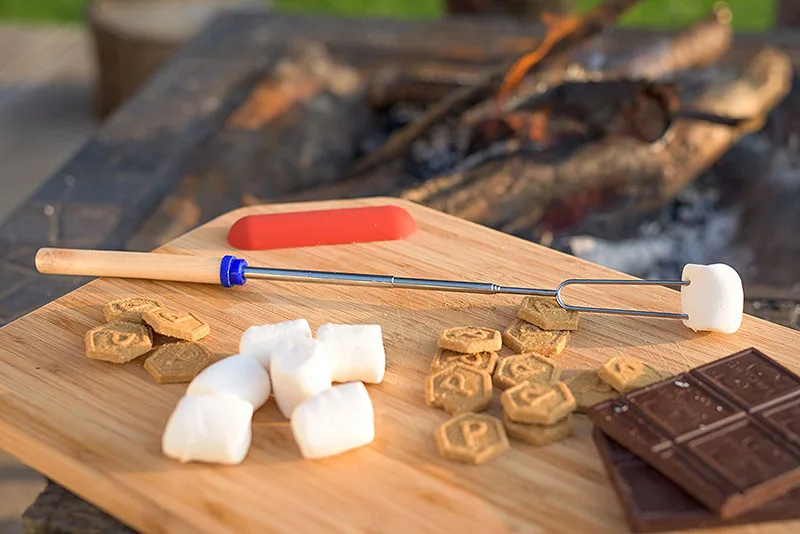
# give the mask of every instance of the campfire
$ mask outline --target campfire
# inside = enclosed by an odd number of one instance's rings
[[[602,37],[637,0],[607,0],[581,16],[545,16],[546,35],[515,60],[479,68],[417,62],[412,69],[389,64],[365,71],[338,61],[321,44],[301,43],[229,121],[250,130],[269,120],[292,121],[292,131],[260,143],[259,155],[238,154],[263,161],[271,184],[242,194],[244,204],[263,202],[258,196],[280,201],[387,195],[404,198],[642,277],[677,278],[684,263],[726,262],[736,267],[747,281],[761,283],[759,267],[769,254],[752,225],[770,233],[763,204],[754,214],[753,180],[777,200],[783,186],[800,182],[791,171],[797,139],[780,132],[788,121],[773,111],[787,103],[794,76],[790,59],[782,51],[766,47],[742,63],[728,57],[734,37],[729,9],[720,7],[673,37],[625,52],[606,49]],[[768,283],[795,283],[789,272]]]

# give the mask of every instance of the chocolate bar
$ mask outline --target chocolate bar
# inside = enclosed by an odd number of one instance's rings
[[[595,426],[660,472],[709,509],[726,519],[739,515],[785,495],[800,485],[800,377],[754,348],[751,348],[591,407],[587,413]]]
[[[623,508],[627,522],[632,532],[646,533],[730,526],[800,519],[800,488],[778,499],[769,502],[760,507],[728,519],[724,519],[710,511],[682,489],[638,457],[595,428],[592,437],[616,494]]]

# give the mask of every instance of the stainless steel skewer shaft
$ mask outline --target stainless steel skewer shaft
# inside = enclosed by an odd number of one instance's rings
[[[546,289],[515,287],[507,287],[492,283],[443,280],[323,271],[283,269],[253,267],[244,267],[244,278],[276,281],[358,286],[457,292],[481,294],[508,294],[534,296],[554,297],[561,307],[570,310],[586,312],[678,319],[687,319],[687,314],[641,310],[631,310],[568,305],[563,301],[562,290],[569,285],[652,285],[677,286],[689,285],[689,281],[671,280],[635,280],[599,279],[569,279],[562,282],[554,289]]]

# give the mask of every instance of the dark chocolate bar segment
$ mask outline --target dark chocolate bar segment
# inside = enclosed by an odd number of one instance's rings
[[[755,349],[749,349],[736,355],[697,368],[691,372],[697,377],[714,385],[717,390],[726,395],[746,410],[753,412],[770,405],[800,394],[800,377],[767,357]]]
[[[627,449],[623,447],[595,427],[592,436],[611,483],[623,509],[631,531],[637,533],[657,532],[753,524],[774,521],[784,521],[800,519],[800,489],[748,512],[726,520],[710,511],[681,488]]]
[[[594,406],[586,413],[598,428],[649,464],[711,510],[727,519],[781,497],[800,486],[800,449],[797,431],[800,426],[800,409],[796,406],[800,395],[800,378],[755,349],[748,349],[691,371],[629,393],[617,399]]]
[[[800,397],[794,400],[780,405],[776,407],[770,408],[762,412],[757,416],[766,424],[775,428],[784,434],[790,442],[796,446],[796,450],[800,450]]]

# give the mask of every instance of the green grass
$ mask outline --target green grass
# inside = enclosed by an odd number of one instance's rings
[[[275,4],[281,11],[295,13],[299,12],[346,16],[417,18],[440,17],[443,0],[275,0]],[[709,12],[717,0],[644,0],[621,20],[621,25],[666,29],[686,26]],[[48,21],[57,22],[82,22],[85,0],[0,0],[0,20]],[[734,15],[734,27],[741,31],[761,31],[769,29],[772,25],[774,2],[770,0],[726,0]],[[576,0],[581,9],[586,9],[596,4],[599,0]]]

